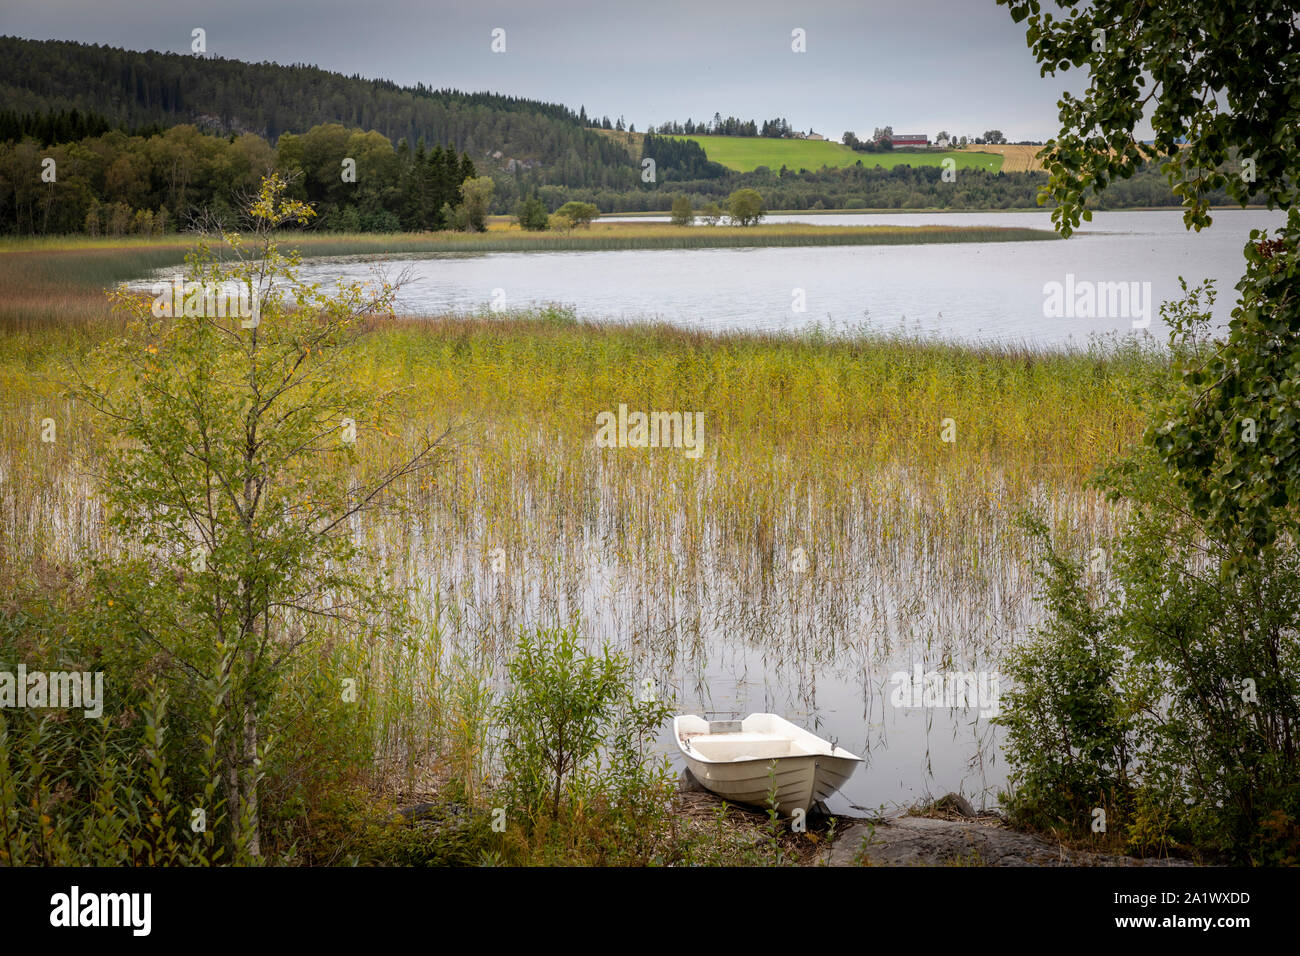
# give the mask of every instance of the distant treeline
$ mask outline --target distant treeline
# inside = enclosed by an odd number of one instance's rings
[[[769,210],[862,209],[945,209],[960,210],[1036,208],[1039,188],[1046,184],[1046,176],[1039,172],[989,172],[981,170],[958,170],[955,182],[942,182],[942,169],[931,165],[883,168],[866,159],[859,165],[825,170],[781,173],[762,167],[746,174],[729,171],[725,177],[688,180],[662,179],[659,190],[610,191],[540,187],[537,195],[552,209],[570,199],[595,203],[604,212],[669,211],[673,197],[686,195],[697,209],[711,201],[721,204],[733,190],[748,187],[760,192]],[[1148,164],[1129,178],[1110,183],[1097,209],[1146,208],[1181,204],[1157,166]],[[1232,205],[1225,190],[1211,196],[1214,203]]]
[[[551,208],[569,198],[595,203],[604,212],[669,211],[673,197],[688,196],[696,210],[710,202],[722,204],[735,189],[752,188],[760,193],[768,210],[949,208],[954,209],[1002,209],[1035,206],[1038,188],[1046,181],[1040,173],[990,173],[982,171],[960,171],[954,184],[941,182],[942,169],[935,166],[899,166],[892,169],[866,165],[799,173],[788,171],[783,175],[763,167],[748,173],[728,172],[725,177],[687,180],[664,179],[659,190],[625,192],[539,187],[538,196]]]
[[[133,129],[112,122],[103,116],[93,113],[84,113],[74,108],[47,112],[23,113],[8,109],[0,110],[0,143],[30,138],[43,146],[74,141],[94,136],[117,129],[145,136],[161,133],[165,128],[159,123]]]
[[[292,196],[316,204],[318,228],[351,231],[433,230],[448,227],[448,208],[459,204],[461,182],[478,175],[473,159],[449,146],[393,146],[384,136],[326,124],[301,135],[283,134],[276,149],[254,134],[226,137],[206,135],[186,124],[147,136],[130,136],[118,130],[56,146],[41,146],[32,138],[0,145],[0,232],[8,234],[85,233],[93,235],[158,234],[186,226],[202,215],[230,224],[244,197],[255,192],[264,174],[275,169],[292,179]],[[355,163],[355,178],[345,160]]]
[[[384,135],[326,123],[301,134],[283,134],[275,147],[255,134],[211,136],[188,124],[141,136],[116,130],[45,146],[36,133],[74,122],[69,116],[23,121],[31,131],[21,141],[0,143],[0,234],[155,234],[184,227],[203,213],[227,222],[268,171],[278,170],[292,179],[294,196],[316,204],[318,229],[353,231],[415,231],[447,228],[464,180],[479,175],[481,167],[453,144],[393,143]],[[513,174],[490,168],[494,186],[489,212],[510,213],[523,198],[536,195],[551,213],[570,200],[594,203],[602,212],[668,211],[675,196],[686,195],[697,208],[746,187],[758,190],[768,209],[997,209],[1034,207],[1045,178],[1041,173],[992,173],[976,170],[959,170],[955,182],[944,182],[938,166],[880,168],[868,158],[851,167],[807,171],[758,169],[743,174],[709,162],[697,143],[648,134],[644,138],[645,155],[656,160],[655,181],[643,183],[638,175],[626,188],[591,187],[546,181],[536,169]],[[1178,201],[1154,164],[1110,185],[1102,209],[1178,205]],[[1228,202],[1225,192],[1214,201]]]
[[[787,119],[779,117],[771,120],[764,120],[760,127],[754,120],[742,120],[731,115],[724,119],[719,113],[715,113],[712,121],[696,123],[688,118],[684,123],[672,121],[649,127],[647,132],[663,135],[719,135],[752,137],[789,138],[794,136],[796,132]]]
[[[0,102],[12,113],[49,115],[74,110],[103,117],[115,130],[188,124],[222,135],[254,133],[275,145],[281,134],[333,123],[381,133],[391,141],[442,143],[481,162],[488,156],[499,166],[512,158],[535,169],[540,180],[560,185],[631,189],[640,181],[632,158],[618,143],[587,128],[586,111],[511,96],[400,86],[390,81],[350,77],[305,65],[252,64],[218,57],[130,51],[106,46],[0,37]],[[54,137],[43,142],[69,142],[103,131],[88,130]],[[23,129],[10,138],[19,139],[29,132]]]
[[[705,150],[697,143],[692,140],[673,138],[646,132],[642,142],[642,160],[652,158],[656,165],[656,177],[664,181],[704,179],[720,179],[729,175],[730,171],[720,164],[708,160]]]

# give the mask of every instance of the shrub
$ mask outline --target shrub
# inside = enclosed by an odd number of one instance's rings
[[[671,224],[682,226],[688,226],[692,224],[694,219],[694,214],[689,197],[684,196],[678,196],[673,201],[671,209]]]
[[[1186,841],[1198,849],[1239,862],[1285,862],[1300,859],[1300,555],[1279,507],[1271,517],[1278,532],[1269,546],[1258,548],[1259,522],[1224,521],[1222,511],[1198,506],[1204,492],[1185,471],[1171,476],[1186,439],[1179,423],[1207,392],[1199,386],[1199,371],[1220,344],[1197,337],[1211,316],[1197,291],[1161,310],[1173,336],[1176,378],[1155,391],[1147,442],[1101,476],[1101,484],[1128,508],[1127,524],[1114,550],[1113,568],[1097,573],[1063,557],[1048,543],[1047,599],[1050,613],[1038,639],[1014,653],[1010,669],[1020,686],[1009,697],[1005,716],[1015,789],[1007,802],[1024,821],[1044,825],[1056,820],[1083,832],[1088,801],[1110,799],[1133,849],[1147,851]],[[1217,477],[1204,477],[1219,501],[1232,491],[1216,488]],[[1233,467],[1252,450],[1234,450]]]
[[[536,195],[520,202],[516,207],[515,216],[516,220],[522,229],[529,231],[543,231],[547,229],[548,223],[548,213],[545,205]]]
[[[670,713],[662,703],[635,701],[631,683],[631,668],[626,658],[606,647],[599,656],[585,653],[574,628],[523,633],[508,667],[511,689],[499,707],[507,787],[514,807],[533,815],[544,809],[558,817],[566,788],[572,795],[598,786],[602,749],[608,750],[607,767],[621,780],[635,783],[647,739]]]
[[[765,215],[765,210],[763,198],[755,189],[743,188],[732,193],[727,201],[727,210],[732,221],[738,225],[745,226],[757,224]]]
[[[567,219],[575,226],[587,226],[600,215],[598,207],[591,203],[576,201],[571,201],[566,203],[557,210],[557,215]]]
[[[1044,525],[1029,517],[1024,524],[1044,544],[1047,569],[1039,573],[1051,621],[1012,657],[1007,670],[1017,686],[1005,696],[1005,712],[1000,722],[1007,727],[1006,753],[1012,767],[1012,791],[1007,798],[1008,809],[1021,824],[1045,828],[1057,826],[1080,830],[1090,821],[1093,808],[1102,807],[1112,816],[1118,797],[1128,793],[1128,765],[1133,749],[1133,731],[1121,694],[1116,688],[1121,652],[1110,615],[1093,606],[1081,566],[1056,550]]]

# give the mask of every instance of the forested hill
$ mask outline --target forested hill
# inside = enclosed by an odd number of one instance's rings
[[[511,159],[547,167],[546,181],[569,186],[626,187],[635,179],[633,161],[621,146],[586,129],[586,119],[565,106],[494,94],[402,87],[389,81],[351,77],[304,65],[288,66],[159,52],[143,52],[63,41],[38,41],[0,36],[0,104],[19,113],[77,109],[99,115],[125,127],[190,123],[214,132],[253,132],[273,142],[284,132],[300,133],[325,122],[380,132],[391,140],[447,145],[478,158],[500,151],[502,163]]]

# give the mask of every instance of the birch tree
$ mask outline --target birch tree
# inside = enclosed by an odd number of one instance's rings
[[[376,316],[391,311],[396,283],[355,283],[324,291],[298,276],[299,257],[281,252],[276,230],[315,215],[309,206],[285,198],[285,180],[270,176],[248,208],[248,233],[223,235],[224,259],[204,243],[188,258],[186,296],[160,309],[154,296],[118,291],[115,305],[128,319],[124,335],[106,346],[98,378],[80,375],[74,391],[96,414],[111,450],[99,479],[119,552],[97,564],[97,582],[130,633],[156,650],[159,669],[195,688],[222,687],[222,784],[231,838],[254,857],[260,854],[259,768],[266,746],[262,726],[292,654],[328,631],[401,628],[398,602],[375,571],[358,534],[367,513],[392,504],[391,490],[437,463],[447,432],[402,430],[396,419],[398,391],[381,392],[361,384],[358,346]],[[220,308],[215,290],[241,290],[246,295],[244,309]]]

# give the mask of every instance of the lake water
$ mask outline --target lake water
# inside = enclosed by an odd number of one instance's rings
[[[475,312],[497,305],[510,309],[555,303],[572,307],[582,319],[632,321],[659,320],[703,330],[797,330],[805,328],[897,330],[944,339],[1061,346],[1086,344],[1090,336],[1128,333],[1149,314],[1150,333],[1165,341],[1158,303],[1178,296],[1180,275],[1192,283],[1215,278],[1221,294],[1215,317],[1226,322],[1244,264],[1241,253],[1251,229],[1281,225],[1282,214],[1248,210],[1216,211],[1214,226],[1198,234],[1185,230],[1179,211],[1123,211],[1098,214],[1069,240],[1001,243],[586,252],[453,254],[388,261],[389,270],[409,269],[409,281],[401,291],[397,311],[412,314]],[[1052,228],[1048,212],[1020,213],[926,213],[772,216],[770,222],[801,221],[819,225],[984,225]],[[1137,293],[1128,304],[1099,295],[1093,315],[1049,314],[1045,285],[1055,282],[1075,292],[1088,283],[1124,283]],[[310,261],[303,272],[314,279],[366,277],[378,266],[370,260]]]

